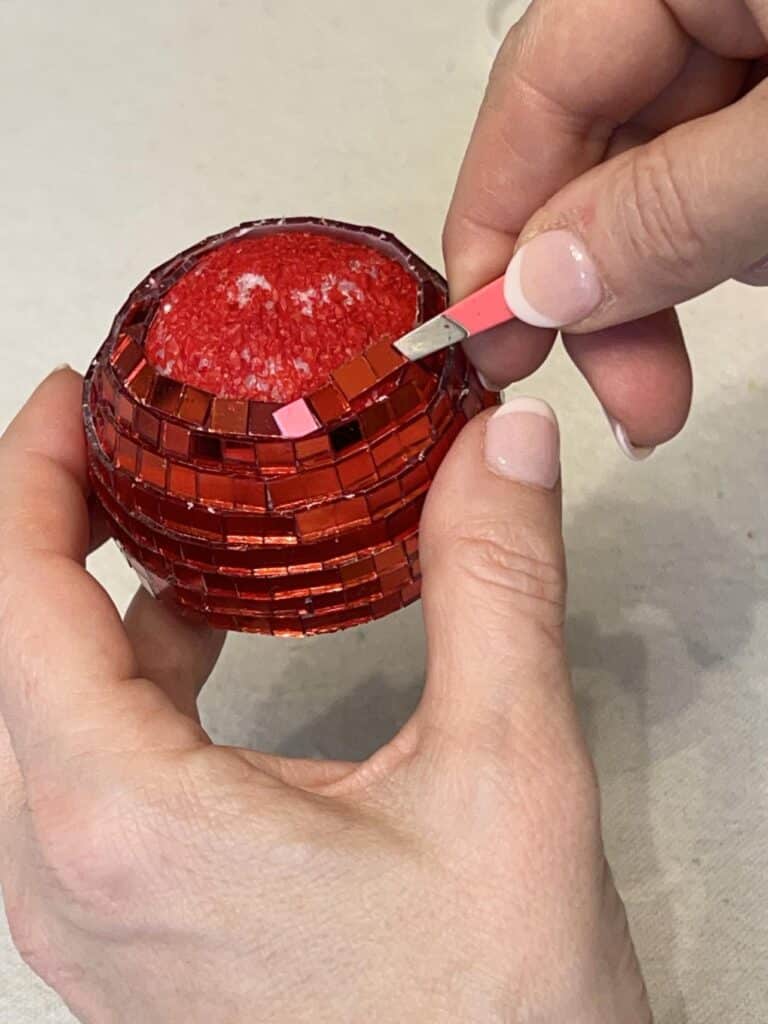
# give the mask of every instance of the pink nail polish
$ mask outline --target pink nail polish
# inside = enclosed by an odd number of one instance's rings
[[[603,289],[597,269],[581,240],[568,230],[556,230],[542,233],[523,245],[517,252],[510,263],[505,276],[504,296],[508,305],[520,319],[534,326],[552,328],[578,323],[594,311],[603,299]]]
[[[485,458],[488,468],[494,473],[519,483],[552,489],[558,481],[560,474],[559,430],[555,414],[545,402],[534,398],[514,397],[498,408],[487,422],[485,438]]]

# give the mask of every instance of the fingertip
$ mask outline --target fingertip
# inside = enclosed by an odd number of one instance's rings
[[[536,328],[518,321],[510,321],[468,339],[464,344],[465,352],[481,377],[484,386],[493,391],[499,391],[535,372],[545,361],[555,342],[556,332]]]
[[[592,388],[605,412],[615,439],[622,451],[635,462],[649,457],[649,450],[669,441],[681,431],[687,419],[691,403],[693,386],[691,366],[675,310],[666,310],[646,318],[589,334],[564,336],[564,343],[571,357]]]

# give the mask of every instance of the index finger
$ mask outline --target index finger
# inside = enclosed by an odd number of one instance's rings
[[[509,34],[499,53],[462,167],[446,224],[443,244],[453,296],[458,299],[503,273],[512,255],[517,236],[533,213],[565,184],[602,160],[615,128],[649,104],[681,71],[692,44],[662,0],[638,0],[633,4],[618,4],[613,0],[536,0]]]
[[[0,441],[0,655],[0,709],[24,777],[54,769],[59,777],[85,754],[158,746],[159,729],[165,746],[195,743],[199,733],[188,718],[177,713],[164,692],[136,678],[139,667],[117,610],[106,592],[83,568],[89,544],[88,493],[86,451],[81,420],[81,378],[70,369],[51,375],[38,389]]]

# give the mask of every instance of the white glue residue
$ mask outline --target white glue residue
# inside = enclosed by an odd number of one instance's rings
[[[314,312],[314,300],[317,296],[317,291],[312,288],[305,290],[300,290],[296,289],[291,291],[291,299],[299,305],[301,313],[306,316],[312,316]]]
[[[266,291],[271,291],[272,287],[268,281],[263,275],[252,273],[244,273],[237,278],[236,283],[236,300],[239,307],[242,308],[248,303],[255,289],[259,288]]]

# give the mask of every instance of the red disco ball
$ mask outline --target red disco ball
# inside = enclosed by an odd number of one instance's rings
[[[409,604],[419,596],[418,524],[426,492],[443,457],[467,420],[498,398],[484,389],[459,347],[411,364],[392,346],[398,337],[447,308],[447,288],[444,279],[389,233],[326,220],[296,218],[251,222],[203,241],[150,273],[124,304],[85,378],[84,413],[92,486],[111,523],[113,534],[148,590],[220,629],[288,636],[321,634],[380,618]]]

